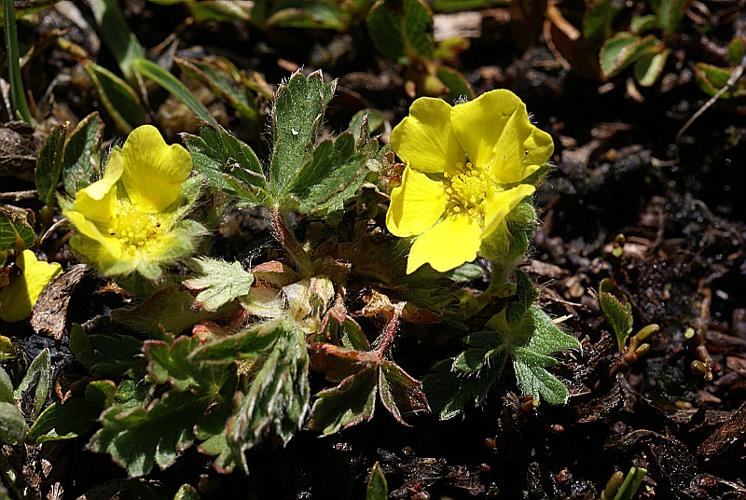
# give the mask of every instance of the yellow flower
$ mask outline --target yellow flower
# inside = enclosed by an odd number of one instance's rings
[[[160,265],[171,263],[192,252],[193,246],[189,226],[180,220],[184,213],[185,196],[183,188],[192,171],[192,160],[188,152],[179,145],[167,145],[156,128],[145,124],[132,131],[121,149],[116,148],[111,152],[103,178],[78,191],[73,202],[66,207],[63,213],[78,231],[71,241],[72,249],[106,275],[125,275],[136,271],[147,278],[156,280],[161,274]]]
[[[0,319],[7,322],[14,322],[22,320],[29,316],[39,296],[44,289],[62,270],[61,265],[55,262],[51,263],[37,260],[35,254],[29,250],[25,250],[16,258],[16,265],[22,270],[22,274],[8,285],[0,290]]]
[[[440,99],[421,97],[410,106],[410,114],[392,131],[391,144],[396,153],[406,163],[401,185],[393,190],[386,220],[388,229],[395,235],[401,237],[417,236],[408,257],[407,274],[411,273],[427,262],[438,272],[448,271],[476,258],[483,240],[499,227],[520,201],[534,193],[535,186],[521,182],[548,161],[553,151],[553,142],[550,135],[531,124],[524,103],[512,92],[505,90],[493,90],[474,100],[452,106]]]

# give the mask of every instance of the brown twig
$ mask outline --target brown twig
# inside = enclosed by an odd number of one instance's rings
[[[394,339],[399,328],[402,314],[406,302],[399,302],[394,305],[392,315],[381,335],[376,340],[376,346],[374,352],[381,358],[387,356],[393,343]]]

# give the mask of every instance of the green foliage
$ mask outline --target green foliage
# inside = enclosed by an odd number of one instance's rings
[[[109,49],[112,53],[124,75],[130,82],[134,82],[135,76],[134,62],[138,59],[143,57],[145,52],[135,36],[131,33],[117,4],[116,0],[91,0],[89,3],[101,35]]]
[[[286,83],[278,88],[272,111],[272,134],[273,142],[272,157],[269,170],[269,176],[272,193],[277,194],[283,192],[287,182],[295,176],[312,150],[314,141],[322,122],[325,110],[335,91],[336,82],[325,83],[320,72],[315,72],[307,77],[296,71]]]
[[[162,338],[167,333],[178,334],[189,328],[198,322],[216,317],[225,312],[221,310],[214,312],[193,309],[193,296],[187,291],[173,286],[160,290],[136,306],[118,309],[112,312],[112,320],[125,325],[134,330],[151,338]]]
[[[371,8],[367,17],[368,31],[375,46],[383,55],[395,60],[404,57],[414,60],[430,56],[434,48],[431,30],[432,26],[432,14],[427,3],[421,0],[378,0]]]
[[[73,324],[70,331],[69,347],[80,363],[90,372],[101,376],[116,377],[121,376],[129,370],[140,371],[145,365],[144,360],[139,356],[143,343],[142,341],[127,335],[105,334],[88,335],[79,324]]]
[[[700,87],[707,95],[714,96],[724,88],[728,88],[728,83],[737,68],[725,68],[703,63],[697,63],[695,66],[695,76]],[[746,82],[743,78],[739,78],[731,88],[721,93],[719,99],[728,99],[746,96]]]
[[[393,362],[385,359],[377,352],[368,352],[339,347],[329,344],[322,344],[318,354],[327,360],[324,364],[328,379],[340,382],[337,386],[320,391],[311,411],[308,427],[328,435],[369,420],[373,417],[376,401],[379,396],[384,407],[400,424],[407,425],[403,416],[429,411],[427,400],[421,389],[421,384]]]
[[[183,83],[170,73],[157,64],[145,58],[137,58],[132,63],[132,68],[139,74],[153,81],[163,88],[186,105],[198,118],[215,126],[218,124],[208,110],[189,90]]]
[[[608,279],[603,279],[599,287],[599,303],[602,310],[615,335],[618,344],[618,348],[621,353],[624,349],[625,343],[632,332],[633,324],[633,319],[631,305],[624,295],[616,289],[612,281]]]
[[[691,0],[652,0],[652,7],[658,19],[659,26],[667,33],[674,33],[677,29]]]
[[[153,381],[159,384],[167,384],[176,391],[182,392],[190,390],[203,394],[217,394],[225,381],[225,370],[215,366],[204,366],[193,361],[189,357],[194,350],[201,345],[198,337],[181,336],[172,341],[152,340],[145,342],[143,351],[148,362],[148,371]]]
[[[388,485],[384,474],[378,462],[376,462],[371,469],[368,477],[366,491],[366,500],[386,500],[388,497]]]
[[[173,500],[200,500],[200,496],[195,488],[189,484],[183,484],[176,493]]]
[[[24,218],[16,212],[0,207],[0,255],[6,252],[13,250],[19,252],[34,245],[36,235],[33,229]]]
[[[95,86],[100,100],[108,114],[122,133],[128,133],[133,129],[147,121],[139,98],[131,86],[125,81],[107,69],[92,62],[87,62],[84,67]]]
[[[472,333],[464,338],[465,350],[451,360],[444,360],[435,365],[432,373],[425,378],[424,387],[434,409],[441,420],[449,419],[461,413],[467,405],[481,405],[489,395],[500,378],[508,360],[512,360],[512,364],[519,386],[524,394],[529,394],[537,401],[543,400],[552,404],[564,404],[568,397],[568,390],[564,383],[546,369],[558,364],[552,354],[572,349],[579,349],[580,345],[576,338],[562,332],[538,306],[533,305],[537,292],[526,275],[521,272],[516,272],[516,291],[502,311],[492,317],[486,325],[488,329]]]
[[[251,372],[244,381],[238,394],[239,402],[226,425],[225,438],[234,458],[248,472],[244,452],[258,443],[262,437],[270,433],[275,434],[286,444],[301,425],[308,408],[310,390],[308,378],[309,360],[303,331],[292,320],[280,319],[251,327],[238,334],[216,340],[194,350],[189,359],[219,365],[239,359],[251,361]]]
[[[315,145],[326,107],[332,97],[336,82],[325,83],[319,72],[306,76],[296,71],[286,83],[279,86],[272,112],[272,126],[273,148],[266,178],[261,162],[251,148],[221,128],[203,127],[199,136],[184,134],[184,140],[193,158],[195,169],[204,175],[212,187],[222,190],[235,197],[240,205],[276,207],[306,214],[326,216],[341,211],[345,202],[354,196],[366,180],[371,170],[380,169],[381,162],[378,142],[369,138],[367,126],[361,123],[358,137],[349,132]]]
[[[19,118],[29,124],[33,121],[26,98],[20,67],[20,60],[16,24],[16,14],[14,2],[3,0],[3,15],[6,55],[6,59],[8,67],[8,79],[10,86],[10,98],[12,109]]]
[[[184,281],[183,285],[192,290],[201,290],[196,297],[195,304],[207,311],[215,312],[226,304],[240,297],[247,295],[254,280],[253,275],[245,271],[239,262],[230,263],[217,259],[204,257],[192,259],[192,266],[198,277]]]
[[[70,134],[65,144],[62,165],[62,176],[66,192],[70,195],[74,195],[79,190],[85,187],[95,180],[99,173],[100,167],[100,150],[103,131],[103,124],[98,113],[94,112],[84,118]]]
[[[192,429],[203,417],[211,401],[210,397],[197,395],[187,392],[169,392],[145,406],[126,407],[120,404],[113,405],[101,415],[102,428],[96,432],[89,442],[89,447],[92,451],[109,453],[114,461],[127,470],[131,476],[141,476],[149,473],[155,464],[163,470],[175,461],[179,453],[191,446],[194,436]]]
[[[583,18],[583,35],[585,39],[593,42],[597,42],[608,38],[612,32],[612,23],[619,11],[618,7],[613,1],[607,0],[591,0],[586,3],[586,9]]]
[[[57,185],[59,181],[62,171],[64,147],[66,136],[66,126],[59,125],[53,128],[37,157],[35,172],[35,182],[39,199],[48,206],[54,205],[56,198]]]
[[[662,51],[661,43],[652,35],[641,37],[629,32],[621,32],[606,41],[602,47],[599,56],[601,69],[605,77],[609,78],[618,74],[626,68],[642,58],[653,55]]]
[[[82,395],[75,395],[66,401],[53,403],[44,410],[33,423],[28,433],[28,438],[37,443],[70,439],[75,438],[86,433],[96,422],[102,411],[112,404],[116,388],[113,382],[106,380],[88,382]]]
[[[24,441],[28,428],[23,415],[13,403],[4,402],[0,402],[0,443],[12,445],[19,445]]]
[[[219,96],[225,102],[234,108],[245,121],[252,122],[258,118],[257,105],[250,89],[244,82],[244,77],[231,62],[223,58],[188,59],[176,58],[175,61],[181,69],[209,87],[212,92]]]
[[[622,484],[617,491],[613,499],[614,500],[634,500],[647,472],[647,471],[644,467],[631,467]]]
[[[23,378],[15,389],[14,394],[15,399],[20,402],[21,409],[27,418],[34,419],[40,413],[48,397],[51,386],[51,366],[49,349],[45,348],[32,360]]]

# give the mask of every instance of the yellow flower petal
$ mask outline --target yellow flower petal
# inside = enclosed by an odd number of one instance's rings
[[[474,100],[454,106],[451,112],[451,120],[455,133],[470,159],[479,169],[488,169],[497,183],[512,183],[520,181],[549,159],[553,151],[553,143],[550,135],[542,131],[530,123],[524,104],[516,95],[504,88],[486,93]]]
[[[68,211],[63,213],[75,227],[79,234],[95,242],[95,245],[100,247],[104,254],[98,255],[102,252],[96,252],[96,263],[101,259],[109,261],[119,259],[122,253],[122,245],[120,240],[114,236],[106,234],[98,227],[94,221],[88,219],[83,213],[75,211]],[[87,255],[88,259],[94,256]]]
[[[476,259],[481,243],[481,235],[482,231],[478,224],[467,215],[461,214],[449,218],[439,223],[417,238],[411,249],[408,260],[406,273],[410,274],[427,262],[437,271],[445,272]]]
[[[433,173],[443,172],[447,169],[453,169],[458,162],[463,162],[465,154],[455,134],[451,124],[451,106],[441,99],[422,97],[414,101],[410,108],[409,115],[394,128],[391,135],[391,145],[396,153],[406,164],[419,171]]]
[[[420,234],[431,228],[436,221],[440,218],[446,207],[445,187],[442,182],[431,180],[428,176],[407,166],[404,171],[401,185],[393,189],[391,196],[391,202],[387,211],[386,224],[391,233],[400,237],[405,237]]]
[[[73,206],[74,210],[83,214],[90,219],[99,222],[104,223],[109,220],[112,212],[117,201],[117,194],[116,185],[123,173],[123,164],[121,154],[116,148],[111,154],[105,170],[103,178],[78,191],[75,196],[75,200]]]
[[[22,275],[0,290],[0,319],[7,322],[13,322],[22,320],[29,316],[39,296],[46,286],[63,270],[59,263],[50,263],[37,260],[35,254],[29,250],[25,250],[16,258],[16,264],[22,271]]]
[[[534,172],[550,158],[553,151],[553,141],[550,135],[531,124],[524,103],[520,104],[508,121],[495,147],[493,162],[490,166],[490,173],[497,182],[504,183],[513,183],[518,182]]]
[[[485,226],[483,236],[487,236],[492,233],[511,211],[526,197],[532,195],[535,191],[534,185],[522,184],[513,188],[503,191],[486,201],[485,220]]]
[[[122,149],[124,168],[122,180],[131,203],[141,211],[151,213],[161,212],[179,198],[181,191],[181,184],[189,177],[192,167],[191,155],[179,144],[167,145],[156,128],[149,125],[144,125],[137,128],[130,133]]]

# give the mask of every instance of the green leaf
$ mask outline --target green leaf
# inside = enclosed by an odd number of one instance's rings
[[[141,370],[145,365],[145,361],[140,357],[143,341],[127,335],[105,334],[88,335],[79,324],[73,324],[70,331],[69,347],[80,363],[91,373],[109,377],[119,377],[130,369]]]
[[[704,63],[695,63],[695,74],[697,81],[701,89],[710,96],[716,95],[722,88],[727,86],[728,81],[733,73],[737,68],[723,68]],[[740,78],[736,82],[731,89],[722,93],[719,98],[724,99],[746,96],[746,79]]]
[[[35,182],[39,200],[48,206],[53,206],[56,199],[56,192],[62,169],[63,154],[66,135],[66,126],[59,125],[53,128],[37,157],[35,173]]]
[[[583,30],[583,37],[588,40],[595,43],[608,38],[612,31],[612,23],[619,11],[619,9],[613,0],[591,0],[587,2],[582,24]]]
[[[171,94],[183,103],[200,119],[209,123],[214,126],[218,125],[216,121],[209,111],[189,90],[180,80],[157,64],[147,59],[140,57],[133,61],[132,66],[135,71],[144,77],[152,80]]]
[[[503,354],[496,357],[492,364],[483,364],[484,368],[475,376],[466,376],[453,370],[454,360],[446,359],[435,364],[432,371],[423,380],[423,387],[434,413],[442,420],[448,420],[462,413],[467,406],[481,404],[488,396],[493,386],[500,378],[507,360],[507,355]]]
[[[71,133],[65,144],[62,171],[62,175],[66,192],[73,197],[78,190],[87,186],[98,176],[100,169],[100,150],[104,124],[96,111],[79,122],[78,126]]]
[[[371,469],[368,477],[366,491],[366,500],[388,500],[388,485],[384,474],[378,462],[376,462]]]
[[[211,20],[228,22],[237,21],[257,21],[257,10],[261,10],[263,2],[237,2],[234,0],[202,0],[197,2],[190,1],[189,6],[195,21],[200,22]]]
[[[117,309],[112,312],[111,319],[151,338],[162,338],[167,333],[178,334],[200,322],[217,317],[227,311],[223,310],[214,312],[206,311],[195,311],[192,307],[194,299],[188,291],[179,289],[174,286],[159,291],[136,306]]]
[[[213,462],[213,466],[219,473],[228,473],[232,472],[236,465],[236,461],[233,452],[228,443],[226,432],[226,422],[230,416],[233,410],[233,405],[231,400],[225,400],[213,406],[208,411],[208,415],[195,427],[195,434],[197,438],[202,441],[198,448],[199,452],[209,456],[214,457]]]
[[[129,28],[116,1],[117,0],[90,0],[89,4],[99,29],[99,33],[116,60],[122,72],[131,83],[135,80],[135,71],[133,67],[136,60],[144,56],[145,51]]]
[[[51,373],[50,352],[48,348],[45,348],[37,355],[28,367],[25,375],[14,391],[14,397],[20,403],[24,413],[28,418],[33,419],[37,416],[43,407],[48,397],[51,385]]]
[[[375,132],[381,128],[385,121],[385,115],[380,111],[375,109],[367,108],[355,113],[351,119],[348,128],[355,138],[357,144],[362,139],[366,140],[369,138],[363,134],[363,129],[364,119],[367,119],[366,126],[369,133]]]
[[[209,87],[213,93],[217,94],[220,98],[231,106],[247,121],[254,121],[259,117],[253,97],[248,87],[243,84],[242,75],[232,63],[225,58],[213,57],[212,58],[190,59],[174,58],[175,63],[184,71]]]
[[[634,500],[647,472],[646,468],[632,466],[613,498],[613,500]]]
[[[201,365],[192,361],[189,356],[201,343],[198,337],[180,336],[172,342],[150,340],[145,343],[143,351],[149,362],[148,371],[155,382],[159,384],[169,383],[175,391],[185,391],[190,390],[203,394],[217,394],[226,379],[227,372],[224,367],[212,365]]]
[[[267,26],[287,28],[314,29],[328,29],[340,31],[344,31],[349,21],[349,16],[342,5],[332,0],[318,0],[311,2],[305,2],[303,8],[293,7],[281,9],[273,13],[266,21]]]
[[[28,432],[28,438],[37,443],[70,439],[75,438],[86,433],[94,424],[103,410],[112,404],[116,388],[113,382],[106,380],[90,382],[86,387],[83,395],[75,396],[63,402],[55,402],[44,410],[34,422]]]
[[[13,250],[19,252],[32,246],[35,242],[36,236],[32,227],[26,222],[25,218],[21,216],[17,213],[0,207],[0,252],[5,252]]]
[[[284,192],[291,194],[299,200],[298,212],[306,214],[326,214],[342,211],[345,201],[353,197],[362,185],[370,171],[366,165],[370,151],[357,151],[352,133],[344,133],[335,140],[328,140],[316,147],[307,161],[303,163],[290,180]]]
[[[272,112],[272,127],[273,147],[270,168],[270,180],[273,194],[285,192],[288,181],[294,177],[312,151],[315,138],[324,116],[324,112],[335,91],[336,81],[325,83],[320,72],[315,72],[307,77],[298,71],[291,76],[287,83],[280,85],[277,91]]]
[[[534,286],[527,274],[517,269],[516,274],[516,291],[513,299],[506,305],[506,319],[509,325],[516,328],[524,318],[526,314],[538,296],[538,291]]]
[[[194,350],[190,356],[193,361],[216,363],[229,363],[237,360],[256,359],[264,352],[271,348],[282,334],[293,327],[286,320],[280,319],[252,325],[232,335],[213,340]]]
[[[658,20],[657,16],[650,14],[652,15],[638,16],[633,16],[630,22],[630,29],[633,34],[641,35],[656,28],[658,24]]]
[[[23,442],[28,430],[24,417],[15,405],[7,402],[0,402],[0,443],[11,445],[17,445]]]
[[[628,337],[631,335],[633,327],[633,319],[631,305],[627,299],[621,292],[617,290],[612,281],[608,279],[601,280],[599,288],[599,303],[602,311],[615,334],[617,340],[619,352],[622,352]]]
[[[421,0],[378,0],[371,8],[367,16],[368,31],[375,46],[382,54],[394,60],[404,57],[414,60],[430,57],[434,49],[432,33],[432,14],[427,3]]]
[[[222,190],[246,203],[253,204],[260,204],[264,199],[268,188],[261,163],[252,149],[247,145],[222,128],[205,125],[200,128],[200,137],[189,134],[182,134],[185,143],[192,156],[194,168],[197,172],[201,173],[212,186]]]
[[[667,33],[674,33],[677,29],[691,0],[652,0],[653,9],[657,16],[660,27]]]
[[[509,4],[511,0],[433,0],[432,3],[433,9],[438,12],[453,12],[473,10],[477,10],[495,6],[504,6]]]
[[[16,115],[28,124],[32,124],[33,120],[26,99],[20,67],[20,60],[16,24],[16,15],[14,2],[7,0],[3,0],[4,28],[6,51],[6,59],[8,66],[11,105]]]
[[[146,117],[139,98],[136,93],[128,83],[107,69],[92,62],[85,62],[83,66],[94,84],[98,93],[99,99],[121,133],[127,133],[146,122]]]
[[[183,484],[179,489],[174,496],[173,500],[200,500],[200,496],[195,488],[189,484]]]
[[[310,389],[308,377],[309,361],[304,332],[296,325],[288,321],[283,321],[277,325],[282,327],[275,343],[254,362],[248,388],[236,411],[227,424],[227,442],[234,451],[234,455],[248,474],[248,467],[244,452],[258,443],[267,433],[275,433],[285,445],[300,427],[307,411],[310,397]]]
[[[367,367],[342,380],[340,384],[332,388],[324,390],[318,393],[309,418],[308,427],[325,435],[329,435],[344,429],[372,419],[374,413],[378,380],[378,375],[376,367]]]
[[[192,290],[201,290],[196,297],[194,304],[208,311],[216,311],[224,305],[238,298],[248,294],[254,279],[253,275],[245,270],[239,261],[230,263],[222,260],[205,257],[199,257],[191,261],[191,266],[199,277],[186,280],[182,284]]]
[[[726,59],[729,64],[734,66],[738,66],[746,55],[746,36],[742,35],[737,35],[728,43],[727,48]]]
[[[383,361],[379,366],[379,376],[378,387],[383,405],[400,424],[407,425],[402,415],[421,413],[426,413],[430,411],[425,393],[421,390],[422,386],[421,382],[413,378],[397,365],[389,361]]]
[[[474,97],[473,90],[463,75],[458,71],[452,68],[445,66],[439,66],[436,72],[436,76],[441,83],[448,89],[448,93],[443,98],[453,101],[456,101],[463,98],[469,99]]]
[[[642,57],[661,52],[663,50],[662,43],[651,34],[643,38],[629,32],[620,32],[613,37],[606,40],[601,48],[599,55],[599,60],[602,71],[606,78],[610,78],[616,75]]]
[[[12,382],[9,376],[5,370],[0,366],[0,402],[15,403],[15,398],[13,393],[13,389]]]
[[[580,348],[580,344],[576,338],[562,332],[539,307],[533,305],[528,312],[527,321],[523,328],[530,328],[533,332],[526,344],[511,346],[513,365],[518,383],[524,394],[531,394],[536,401],[542,399],[551,404],[565,404],[568,397],[568,390],[564,383],[545,369],[558,363],[550,354]]]
[[[657,81],[663,70],[668,56],[670,52],[670,49],[666,49],[659,53],[642,57],[635,63],[634,70],[635,78],[643,87],[650,87]]]
[[[91,439],[88,446],[94,452],[109,453],[117,464],[126,469],[130,476],[142,476],[148,474],[156,464],[161,469],[165,469],[175,461],[179,454],[191,446],[194,439],[193,428],[203,417],[211,402],[210,397],[198,397],[188,392],[169,392],[147,406],[136,406],[131,408],[115,405],[106,410],[101,416],[102,427]]]

